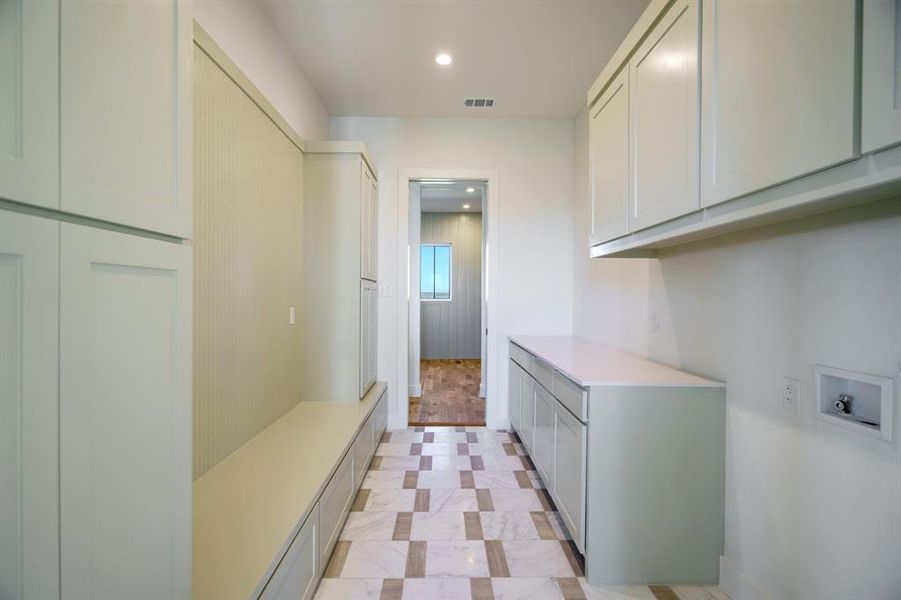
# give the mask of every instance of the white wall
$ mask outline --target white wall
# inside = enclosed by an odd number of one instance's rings
[[[596,259],[585,265],[586,218],[589,200],[587,189],[577,179],[587,180],[586,120],[578,118],[576,134],[576,173],[574,332],[641,353],[644,347],[651,358],[727,381],[726,566],[733,566],[775,599],[901,599],[901,419],[896,419],[895,443],[889,444],[824,423],[813,418],[812,366],[817,363],[887,376],[897,376],[901,360],[901,203],[897,201],[816,217],[677,248],[656,260]],[[784,375],[802,379],[802,413],[799,417],[781,408],[780,386]],[[658,317],[661,331],[649,334],[649,314]],[[881,211],[890,215],[865,221],[864,216]],[[726,588],[740,600],[738,587]]]
[[[194,0],[193,5],[195,19],[264,95],[304,140],[328,139],[328,115],[319,97],[309,82],[260,3],[253,0]]]
[[[409,119],[344,117],[331,119],[331,136],[335,139],[364,141],[375,161],[379,179],[379,283],[392,286],[392,298],[380,298],[379,323],[379,379],[389,381],[391,426],[397,426],[406,407],[406,382],[398,382],[398,302],[405,297],[405,273],[399,272],[399,244],[406,245],[406,240],[398,240],[398,180],[400,168],[486,169],[497,170],[500,217],[498,265],[500,365],[507,365],[507,334],[568,334],[572,327],[572,119]],[[495,398],[506,399],[507,369],[499,368],[498,390],[488,390]],[[499,402],[502,416],[506,420],[506,400]]]

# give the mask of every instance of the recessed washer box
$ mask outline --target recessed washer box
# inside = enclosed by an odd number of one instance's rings
[[[817,365],[813,368],[816,391],[816,415],[819,419],[874,437],[888,441],[892,441],[892,422],[894,398],[894,381],[890,378],[855,372],[825,366]]]

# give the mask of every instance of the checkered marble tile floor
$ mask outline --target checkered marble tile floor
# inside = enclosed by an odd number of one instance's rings
[[[420,427],[385,433],[334,551],[316,595],[319,600],[355,599],[414,600],[450,599],[497,600],[556,599],[569,600],[729,600],[718,588],[652,586],[592,587],[584,581],[582,558],[568,538],[555,508],[515,433],[472,427]]]

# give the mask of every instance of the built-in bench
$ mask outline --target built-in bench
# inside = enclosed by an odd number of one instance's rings
[[[381,436],[387,425],[387,386],[377,382],[360,402],[302,402],[193,483],[193,597],[199,600],[264,599],[307,599],[313,595]]]

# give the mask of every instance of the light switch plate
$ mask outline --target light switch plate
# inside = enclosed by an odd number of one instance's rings
[[[294,306],[290,306],[289,309],[289,325],[293,326],[296,322],[296,311]]]

